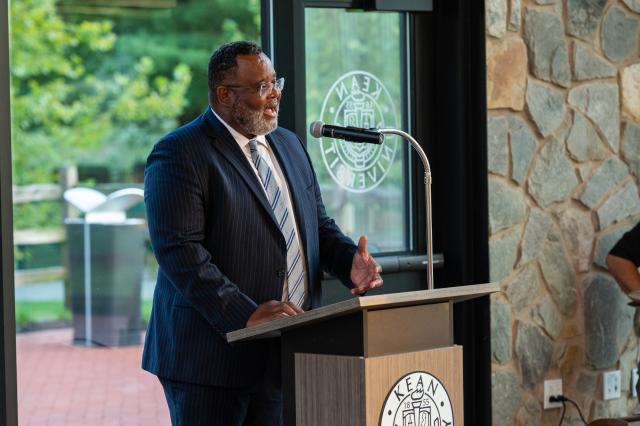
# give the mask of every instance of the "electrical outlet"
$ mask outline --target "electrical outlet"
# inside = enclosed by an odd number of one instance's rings
[[[638,368],[633,368],[631,374],[631,392],[633,397],[637,397],[638,396],[636,387],[639,379]]]
[[[621,397],[621,375],[620,370],[614,370],[616,371],[603,372],[603,399],[608,400],[617,399]]]
[[[553,396],[558,396],[562,395],[562,379],[555,379],[553,380],[544,380],[544,397],[543,406],[545,410],[548,409],[560,408],[563,404],[560,402],[550,402],[550,398]]]

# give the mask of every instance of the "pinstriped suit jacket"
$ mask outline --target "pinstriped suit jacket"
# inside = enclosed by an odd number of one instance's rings
[[[265,370],[265,353],[268,341],[230,345],[225,341],[224,333],[242,328],[257,306],[269,300],[281,300],[286,266],[285,242],[260,184],[243,152],[224,126],[208,109],[197,119],[167,135],[155,145],[148,159],[145,171],[145,201],[151,241],[159,266],[151,316],[146,335],[142,364],[143,368],[161,377],[186,382],[238,388],[251,383]],[[348,288],[352,286],[349,276],[355,245],[326,214],[311,162],[299,138],[288,130],[280,128],[266,136],[289,183],[297,223],[305,251],[312,308],[319,305],[321,296],[320,280],[324,269],[341,279]]]

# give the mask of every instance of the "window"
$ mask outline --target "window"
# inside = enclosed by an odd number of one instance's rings
[[[207,105],[207,62],[212,51],[224,42],[237,39],[260,40],[260,9],[258,0],[145,0],[141,1],[17,0],[10,2],[11,99],[16,270],[17,374],[20,424],[154,424],[170,424],[162,389],[155,376],[140,370],[143,335],[150,308],[157,266],[146,239],[143,205],[139,202],[126,210],[127,219],[94,215],[90,226],[84,221],[105,196],[125,188],[133,188],[129,194],[121,193],[120,203],[142,188],[142,168],[152,146],[162,135],[202,113]],[[76,209],[62,198],[66,189],[83,188],[72,201]]]
[[[407,121],[403,58],[404,38],[402,13],[371,13],[329,8],[305,8],[306,90],[307,129],[313,121],[320,120],[328,124],[368,128],[387,127],[406,130]],[[368,234],[370,252],[375,253],[403,252],[410,249],[408,230],[410,221],[409,206],[407,144],[397,136],[386,136],[383,145],[351,143],[329,138],[315,139],[309,135],[307,147],[317,173],[327,211],[348,235],[356,239],[362,234]]]

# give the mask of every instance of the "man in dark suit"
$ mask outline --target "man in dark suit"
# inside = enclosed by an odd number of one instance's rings
[[[270,60],[257,45],[245,41],[225,44],[213,54],[209,63],[209,108],[192,122],[168,134],[155,145],[148,159],[145,175],[145,200],[152,244],[159,268],[152,311],[144,346],[143,368],[157,375],[163,385],[173,425],[281,425],[282,412],[278,345],[273,339],[233,345],[226,342],[225,334],[231,331],[299,313],[318,306],[321,298],[320,280],[324,269],[339,278],[356,296],[381,285],[381,268],[367,252],[365,236],[361,237],[357,247],[326,214],[316,177],[309,158],[300,139],[290,131],[277,127],[277,117],[284,79],[278,79]]]

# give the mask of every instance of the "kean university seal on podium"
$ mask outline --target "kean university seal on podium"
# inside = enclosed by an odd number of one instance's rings
[[[380,417],[379,426],[450,426],[454,425],[452,406],[449,396],[444,386],[435,376],[423,371],[414,371],[400,378],[393,386],[387,395]]]
[[[389,127],[398,128],[396,110],[389,92],[377,77],[365,71],[351,71],[341,76],[331,87],[325,97],[321,111],[321,118],[323,122],[344,126],[363,128],[380,128]],[[335,182],[348,191],[359,193],[367,192],[380,184],[384,179],[390,170],[396,155],[398,142],[396,136],[388,136],[384,143],[380,145],[344,142],[323,137],[320,146],[324,163]]]

